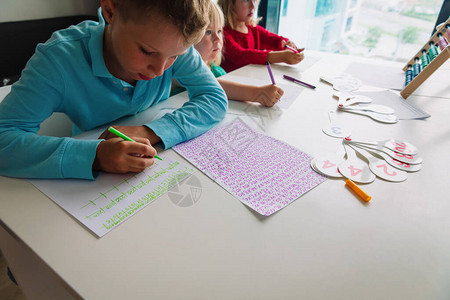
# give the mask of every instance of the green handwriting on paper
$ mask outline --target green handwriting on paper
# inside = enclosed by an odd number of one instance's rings
[[[97,209],[85,216],[84,220],[93,220],[97,218],[103,219],[101,227],[108,230],[117,225],[136,212],[175,186],[181,181],[193,173],[194,169],[187,167],[182,167],[181,169],[170,171],[180,164],[178,162],[174,162],[165,168],[161,168],[157,171],[150,174],[145,174],[146,177],[140,177],[140,183],[124,185],[124,183],[129,183],[130,179],[124,180],[120,183],[115,185],[112,189],[104,193],[100,193],[101,196],[93,200],[88,201],[88,203],[97,206]],[[117,212],[117,207],[121,202],[139,191],[146,193],[136,200],[125,206],[122,204],[121,208]],[[100,198],[107,199],[110,201],[99,208],[94,202]],[[108,199],[107,194],[112,191],[120,191],[120,195],[116,196],[112,199]],[[155,181],[160,177],[166,175],[170,172],[172,173],[165,179],[155,186]],[[127,186],[125,190],[121,191],[118,189]],[[107,216],[108,213],[111,214],[111,212],[115,213],[111,216]],[[110,211],[115,207],[115,211]]]
[[[184,180],[188,180],[195,171],[194,168],[165,155],[163,160],[159,160],[142,172],[129,174],[115,174],[100,172],[95,181],[73,180],[69,179],[61,180],[41,180],[31,182],[50,198],[100,238],[123,223],[158,198],[172,189],[176,189]]]
[[[151,202],[161,195],[170,190],[174,186],[180,181],[191,174],[185,172],[170,177],[160,185],[156,189],[142,197],[138,200],[129,205],[105,221],[103,225],[106,229],[110,229],[124,220],[142,207]]]

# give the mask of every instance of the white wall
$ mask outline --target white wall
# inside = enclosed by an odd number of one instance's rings
[[[0,0],[0,22],[6,22],[27,20],[49,18],[65,16],[80,15],[97,15],[96,11],[100,4],[100,0]]]

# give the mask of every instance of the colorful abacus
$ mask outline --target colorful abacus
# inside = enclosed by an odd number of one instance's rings
[[[450,40],[450,18],[442,25],[441,25],[437,31],[424,46],[411,60],[407,62],[403,69],[405,73],[405,86],[401,92],[402,97],[406,99],[437,69],[450,57],[450,48],[448,40]]]

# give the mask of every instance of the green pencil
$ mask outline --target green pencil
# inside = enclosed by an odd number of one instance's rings
[[[127,141],[134,142],[136,142],[135,141],[121,132],[116,129],[112,127],[110,127],[109,126],[108,131],[123,139]],[[160,160],[163,160],[157,155],[154,156],[154,157]]]

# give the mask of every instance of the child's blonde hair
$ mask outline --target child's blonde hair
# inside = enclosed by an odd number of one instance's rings
[[[209,22],[207,26],[214,25],[223,28],[225,24],[224,15],[221,9],[220,8],[214,1],[210,0],[209,11],[208,16],[209,14]],[[222,56],[222,52],[221,52],[212,63],[219,66],[221,64]]]
[[[222,10],[223,13],[225,17],[225,22],[230,28],[235,29],[234,19],[236,15],[236,12],[234,11],[234,7],[236,0],[218,0],[218,4]],[[253,18],[248,25],[254,26],[258,25],[256,24],[262,19],[260,18]],[[256,12],[258,7],[260,0],[256,0]]]
[[[164,18],[169,20],[182,34],[187,45],[191,45],[196,43],[202,39],[206,25],[208,21],[209,0],[154,0],[150,1],[146,0],[113,0],[121,18],[125,21],[132,20],[135,22],[144,22],[151,18],[154,13],[159,14]]]

